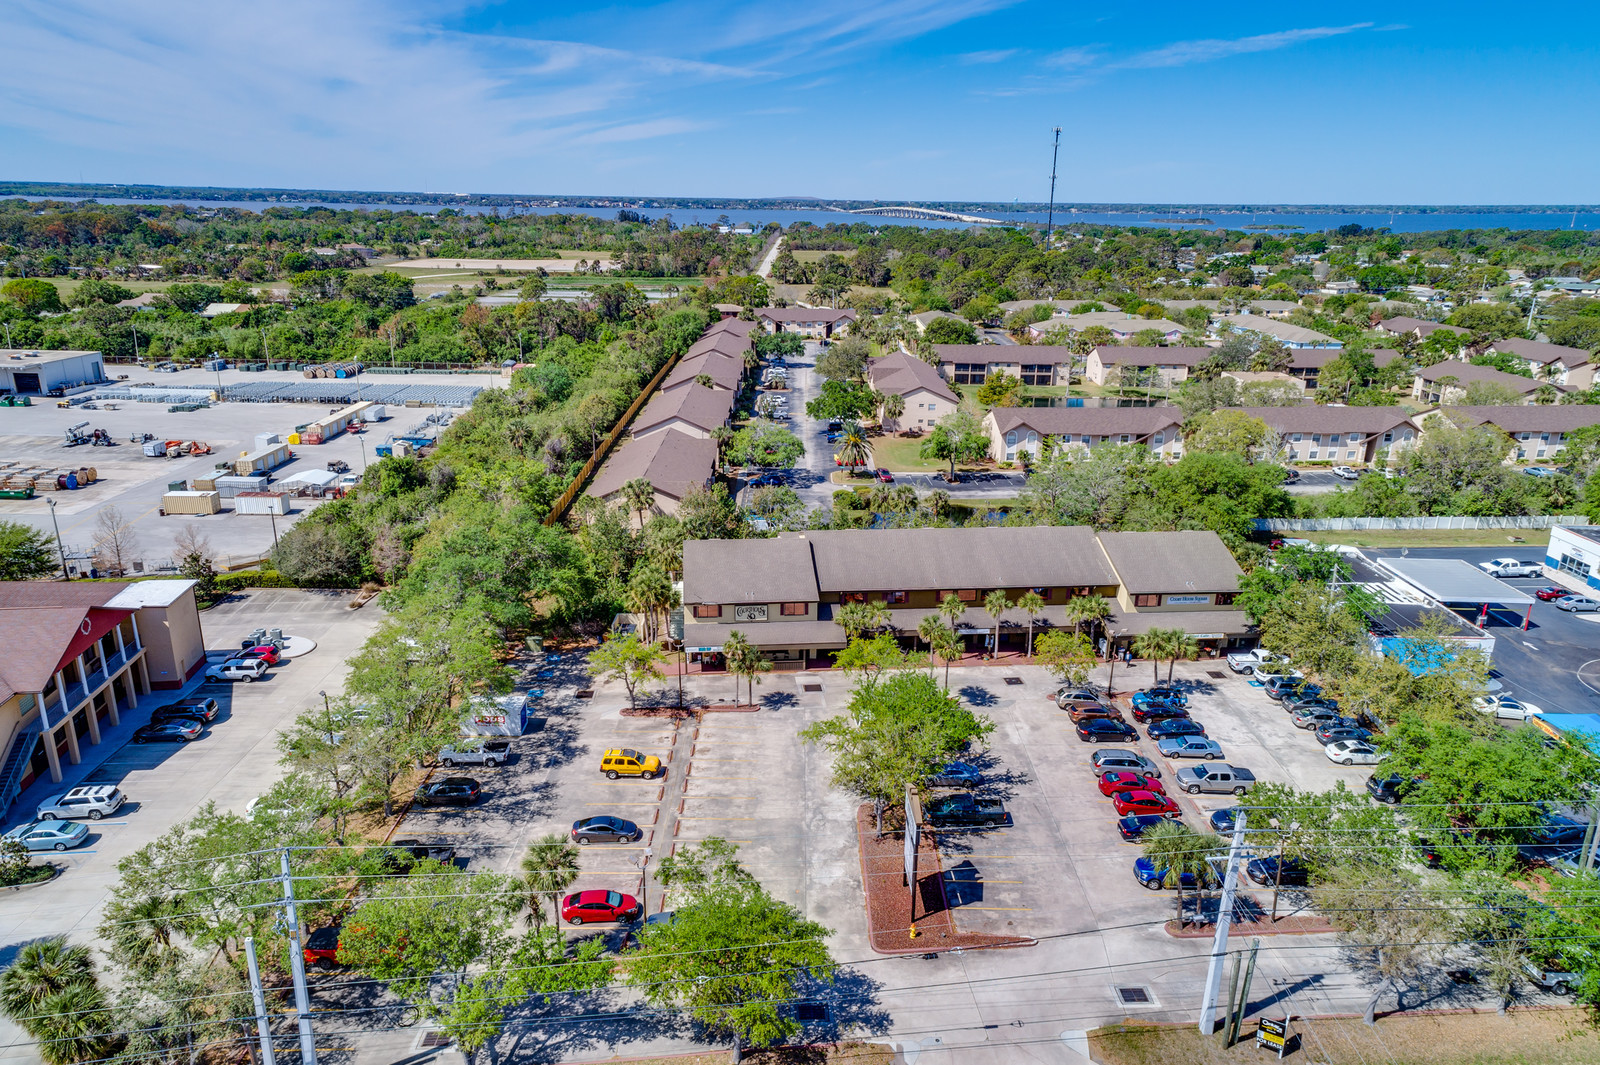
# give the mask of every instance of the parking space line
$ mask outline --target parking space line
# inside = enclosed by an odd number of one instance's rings
[[[679,821],[692,819],[699,820],[728,821],[752,821],[758,819],[753,817],[713,817],[702,815],[697,815],[679,814]]]
[[[716,781],[720,782],[733,781],[748,781],[762,779],[753,777],[713,777],[695,773],[692,778],[695,781]]]
[[[587,802],[582,805],[587,806],[607,806],[618,807],[649,806],[656,805],[651,801],[639,801],[637,802]]]
[[[753,800],[757,798],[752,796],[741,796],[714,794],[703,793],[699,794],[690,793],[686,791],[683,796],[686,798],[713,798],[725,800]]]

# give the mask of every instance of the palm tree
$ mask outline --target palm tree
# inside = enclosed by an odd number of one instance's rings
[[[951,498],[949,492],[941,489],[937,489],[930,492],[925,499],[926,506],[935,519],[943,519],[949,508]]]
[[[652,643],[657,637],[657,622],[658,616],[671,610],[676,604],[677,594],[664,569],[652,562],[645,562],[635,568],[629,580],[626,592],[629,609],[644,618],[644,639]]]
[[[109,1033],[115,1028],[102,990],[95,982],[67,988],[51,995],[41,1003],[39,1011],[25,1027],[39,1043],[38,1052],[47,1065],[64,1065],[101,1060],[116,1046],[117,1038]]]
[[[737,694],[739,675],[735,667],[736,663],[743,663],[746,656],[753,652],[753,648],[743,633],[738,630],[731,630],[725,639],[722,652],[728,672],[735,676],[735,707],[738,703]]]
[[[1181,928],[1184,923],[1182,879],[1184,873],[1192,876],[1198,885],[1203,885],[1210,870],[1208,858],[1218,851],[1216,836],[1199,834],[1180,822],[1164,821],[1143,832],[1141,839],[1143,855],[1157,870],[1164,873],[1162,886],[1175,889],[1177,893],[1177,918]]]
[[[1132,649],[1137,657],[1151,659],[1153,672],[1153,684],[1159,684],[1159,661],[1165,654],[1168,642],[1165,630],[1152,629],[1134,638]]]
[[[96,979],[89,947],[70,945],[63,935],[28,943],[21,948],[14,963],[0,975],[0,1014],[25,1027],[52,995],[81,986],[94,986]]]
[[[182,955],[174,951],[174,942],[180,930],[177,919],[180,908],[171,897],[149,894],[126,900],[115,900],[107,905],[100,933],[110,946],[108,953],[112,958],[148,979],[175,963]]]
[[[883,403],[883,413],[880,419],[880,426],[885,421],[894,422],[898,430],[898,419],[904,414],[906,407],[904,396],[896,393],[885,396]]]
[[[867,632],[874,632],[886,626],[890,620],[889,610],[883,603],[865,602],[844,603],[834,612],[834,619],[846,632],[849,638],[854,639]]]
[[[957,622],[963,617],[966,611],[966,606],[955,593],[951,592],[946,594],[937,609],[937,613],[949,623],[952,634],[954,634]]]
[[[952,662],[960,660],[963,651],[961,639],[951,630],[940,626],[931,644],[931,653],[945,662],[944,688],[949,689],[949,670]]]
[[[843,424],[837,454],[839,462],[845,467],[852,470],[869,465],[871,458],[871,450],[859,425],[853,422]]]
[[[578,848],[566,837],[552,832],[539,838],[529,845],[528,850],[522,861],[522,868],[525,874],[523,882],[528,894],[532,920],[536,926],[543,923],[543,900],[549,898],[554,915],[559,915],[558,898],[579,877]]]
[[[1102,624],[1110,617],[1112,612],[1109,602],[1101,596],[1090,595],[1074,597],[1068,601],[1065,607],[1066,619],[1073,624],[1075,629],[1081,632],[1087,627],[1089,636],[1093,641],[1094,627],[1098,624]]]
[[[753,347],[746,349],[743,354],[743,361],[746,371],[754,371],[760,366],[761,358],[760,353]]]
[[[735,434],[733,429],[724,425],[718,425],[711,430],[710,436],[717,446],[718,461],[721,462],[728,446]]]
[[[1174,668],[1176,660],[1181,657],[1186,660],[1197,658],[1200,651],[1198,643],[1184,631],[1180,629],[1170,630],[1172,638],[1168,648],[1169,660],[1168,683],[1172,682]]]
[[[929,644],[930,653],[938,635],[948,631],[939,616],[935,613],[926,615],[919,621],[917,628],[917,635],[920,639]]]
[[[621,492],[629,508],[638,514],[641,528],[645,522],[647,513],[655,505],[655,487],[648,479],[641,477],[627,481],[622,487]]]
[[[1036,616],[1042,612],[1045,607],[1044,599],[1036,592],[1031,589],[1021,595],[1016,602],[1016,606],[1025,612],[1028,617],[1027,655],[1031,660],[1034,625]]]
[[[1012,605],[1003,589],[990,590],[984,601],[984,609],[995,622],[995,631],[993,648],[996,658],[999,653],[1000,627],[1002,616]]]

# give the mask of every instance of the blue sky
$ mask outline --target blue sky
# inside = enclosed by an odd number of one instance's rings
[[[1057,198],[1066,202],[1421,203],[1595,203],[1597,152],[1592,13],[1565,5],[1507,9],[1456,4],[1088,5],[1042,0],[684,0],[598,4],[466,3],[426,0],[266,0],[245,4],[172,0],[5,0],[0,46],[0,179],[568,194],[849,197],[895,199],[1043,200],[1048,190],[1050,127],[1064,127]]]

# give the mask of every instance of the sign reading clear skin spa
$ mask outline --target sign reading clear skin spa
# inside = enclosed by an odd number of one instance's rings
[[[735,606],[734,611],[735,620],[744,622],[759,621],[768,621],[768,605],[745,605],[743,606]]]
[[[1168,605],[1194,605],[1209,604],[1213,601],[1211,595],[1170,595],[1165,598]]]

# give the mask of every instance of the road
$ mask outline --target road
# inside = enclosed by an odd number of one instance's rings
[[[1330,470],[1301,470],[1297,479],[1293,482],[1285,485],[1286,490],[1291,494],[1307,495],[1329,493],[1340,487],[1348,489],[1354,483],[1335,476]]]
[[[774,241],[763,258],[756,271],[757,275],[763,278],[769,277],[776,258],[780,253],[784,237],[780,234]]]

